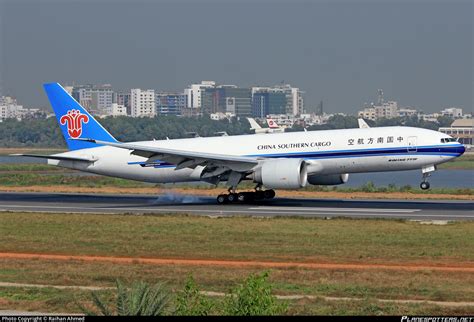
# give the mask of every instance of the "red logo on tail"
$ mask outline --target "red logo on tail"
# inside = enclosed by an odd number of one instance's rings
[[[89,119],[88,115],[82,114],[79,110],[75,110],[74,109],[67,111],[67,114],[63,115],[60,119],[60,124],[63,125],[67,124],[68,132],[71,138],[78,138],[81,136],[82,132],[82,123],[88,123]]]

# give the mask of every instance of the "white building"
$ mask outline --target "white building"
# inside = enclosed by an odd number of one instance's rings
[[[202,105],[201,102],[201,93],[203,89],[208,88],[212,88],[216,87],[216,82],[212,81],[201,81],[201,83],[199,84],[191,84],[184,92],[187,97],[187,107],[189,108],[193,108],[200,109]]]
[[[155,91],[151,89],[146,90],[138,89],[131,89],[131,99],[130,97],[131,105],[131,117],[154,117],[156,114]]]
[[[437,122],[439,117],[442,115],[438,113],[433,113],[431,114],[424,114],[419,116],[419,118],[425,121],[432,122]]]
[[[0,120],[11,118],[14,118],[20,120],[28,116],[33,116],[33,117],[37,116],[42,112],[38,109],[29,109],[25,108],[17,103],[16,99],[8,96],[0,96]]]
[[[463,116],[463,112],[462,108],[450,107],[451,108],[446,108],[444,109],[440,112],[442,116],[446,116],[452,118],[462,118]]]
[[[235,114],[228,112],[225,113],[219,112],[215,113],[213,113],[209,114],[211,120],[215,120],[217,121],[219,120],[230,119],[235,116]]]
[[[370,120],[375,120],[381,118],[393,118],[398,117],[398,105],[396,101],[387,101],[382,103],[378,105],[371,105],[358,112],[358,117]]]
[[[398,109],[398,116],[401,117],[408,117],[412,116],[417,115],[419,114],[418,110],[409,108],[402,108]]]
[[[311,114],[301,114],[299,118],[299,120],[303,122],[306,126],[319,125],[326,124],[330,117],[334,115],[330,114],[317,115]]]
[[[112,104],[108,110],[107,111],[107,115],[112,116],[127,116],[127,108],[126,106],[115,103],[112,103]]]
[[[375,121],[377,119],[375,107],[367,107],[362,110],[358,112],[358,117],[363,119]]]

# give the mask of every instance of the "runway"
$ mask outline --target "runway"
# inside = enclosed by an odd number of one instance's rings
[[[177,213],[210,216],[252,216],[263,217],[292,216],[329,218],[338,217],[410,219],[421,220],[474,220],[474,201],[448,201],[418,200],[414,201],[400,200],[356,200],[322,199],[299,199],[277,198],[273,200],[250,204],[238,204],[218,205],[214,198],[173,194],[168,194],[155,196],[145,195],[77,194],[55,193],[0,193],[0,211],[29,212],[50,212],[96,214],[154,214]]]

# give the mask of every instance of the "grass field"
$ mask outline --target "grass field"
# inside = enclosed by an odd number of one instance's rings
[[[242,218],[210,218],[186,216],[79,215],[27,213],[0,213],[0,252],[65,254],[71,255],[124,256],[134,257],[245,260],[249,261],[347,263],[386,263],[400,265],[461,265],[474,266],[474,222],[456,222],[445,225],[422,225],[416,222],[387,220],[319,219],[280,218],[268,219]],[[271,278],[277,294],[304,294],[321,296],[321,298],[290,301],[290,314],[471,314],[473,307],[440,306],[427,304],[381,303],[376,299],[452,301],[471,301],[474,297],[474,273],[421,270],[417,271],[373,269],[362,270],[344,269],[306,269],[292,268],[271,268]],[[226,292],[250,273],[263,271],[258,267],[239,267],[171,265],[132,264],[82,261],[78,260],[57,261],[40,259],[12,259],[0,258],[0,282],[66,285],[112,286],[117,277],[125,281],[144,280],[151,282],[163,281],[173,290],[180,289],[188,275],[192,273],[202,290]],[[87,292],[76,290],[35,289],[0,287],[0,309],[22,309],[61,312],[79,312],[71,298],[87,303]],[[362,301],[327,301],[324,296],[362,298]]]
[[[214,186],[207,184],[185,184],[171,185],[150,184],[124,179],[90,175],[71,175],[72,170],[41,164],[0,164],[0,191],[22,191],[22,187],[30,191],[57,192],[88,192],[93,193],[100,192],[121,193],[113,189],[125,188],[128,193],[155,193],[172,189],[179,189],[188,193],[197,194],[216,195],[226,190],[223,185],[216,190]],[[438,195],[444,195],[448,198],[465,199],[472,199],[474,195],[474,188],[434,188],[425,191],[415,187],[390,185],[386,187],[375,186],[372,182],[368,182],[360,187],[328,186],[310,186],[297,192],[289,192],[279,191],[279,195],[284,196],[288,194],[301,197],[325,197],[324,193],[331,197],[344,197],[344,194],[363,193],[373,194],[373,198],[405,198],[410,199],[416,196],[438,198]],[[245,182],[238,186],[242,189],[253,189],[254,184]],[[96,189],[88,191],[83,188]],[[365,198],[371,196],[359,196]],[[74,191],[74,187],[79,188]]]
[[[441,169],[461,169],[474,170],[474,154],[473,152],[469,152],[462,155],[462,156],[455,159],[446,163],[439,165],[440,170]]]

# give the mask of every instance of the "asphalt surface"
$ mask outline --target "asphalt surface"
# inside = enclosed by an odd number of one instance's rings
[[[474,202],[470,201],[424,200],[409,201],[405,200],[356,200],[322,199],[297,199],[277,198],[272,200],[249,204],[236,204],[218,205],[214,198],[173,194],[168,194],[155,196],[145,195],[133,195],[42,193],[0,193],[0,211],[31,212],[42,212],[124,214],[181,213],[210,216],[235,216],[239,215],[268,217],[275,216],[334,217],[411,219],[426,220],[474,220]]]

